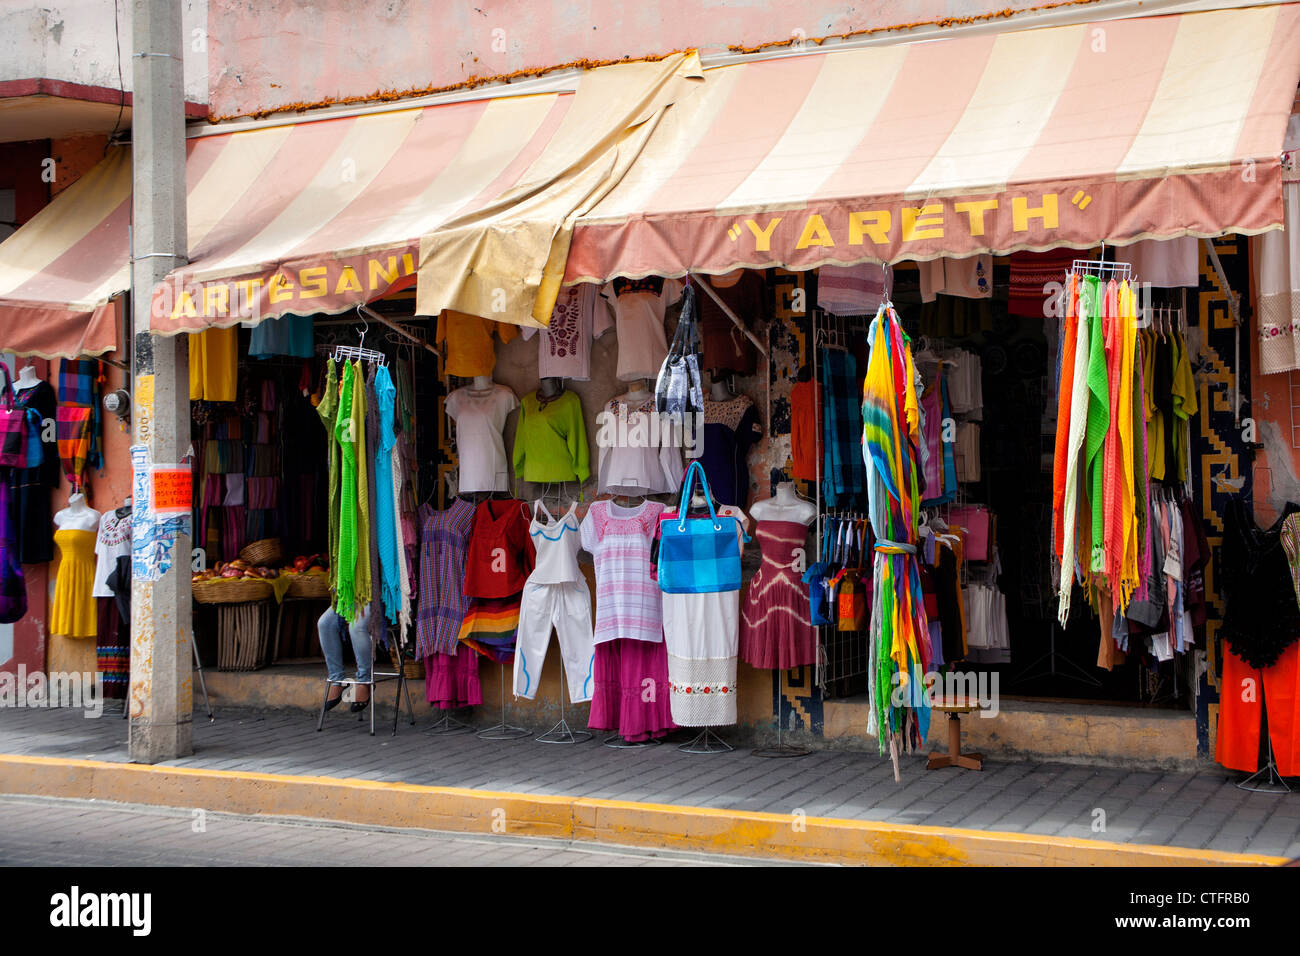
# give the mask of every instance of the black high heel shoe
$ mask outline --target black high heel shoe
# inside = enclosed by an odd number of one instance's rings
[[[325,705],[325,710],[328,711],[333,709],[341,703],[343,699],[343,693],[341,692],[339,696],[334,698],[327,698]]]
[[[370,699],[368,698],[363,701],[354,701],[350,706],[350,713],[362,713],[370,703]]]

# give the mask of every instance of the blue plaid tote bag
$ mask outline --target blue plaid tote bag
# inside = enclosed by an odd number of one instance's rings
[[[660,540],[657,571],[660,590],[670,593],[709,593],[739,590],[741,586],[741,556],[740,531],[736,518],[717,515],[701,462],[692,462],[685,476],[677,514],[660,518]],[[689,518],[687,514],[694,480],[697,474],[709,508],[708,517]]]

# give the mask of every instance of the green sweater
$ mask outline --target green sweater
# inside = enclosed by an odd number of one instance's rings
[[[586,481],[590,475],[588,446],[581,402],[576,392],[566,391],[543,408],[535,392],[523,397],[513,448],[513,467],[516,476],[535,483]]]

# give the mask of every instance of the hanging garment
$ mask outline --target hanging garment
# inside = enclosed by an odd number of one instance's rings
[[[493,321],[453,310],[444,310],[438,317],[435,334],[435,343],[444,345],[446,375],[470,378],[491,375],[496,363],[494,335],[504,344],[513,340],[520,330],[517,325]]]
[[[424,659],[436,654],[455,654],[461,625],[469,603],[464,586],[469,540],[476,507],[458,496],[446,510],[436,511],[426,505],[421,508],[422,529],[419,569],[419,601],[417,613],[417,655]]]
[[[821,428],[820,400],[817,394],[817,386],[812,380],[797,382],[791,390],[789,399],[791,419],[790,433],[791,437],[791,472],[794,478],[809,481],[817,481],[817,445]]]
[[[364,457],[367,487],[366,528],[366,570],[370,584],[367,594],[369,599],[367,622],[369,634],[373,646],[387,648],[387,635],[385,627],[386,611],[383,605],[382,569],[379,554],[379,541],[384,532],[379,520],[379,496],[384,484],[390,484],[392,478],[386,475],[384,483],[379,481],[378,469],[381,456],[376,454],[379,442],[379,419],[378,398],[375,387],[378,364],[369,364],[365,393],[365,426],[366,448],[370,450]]]
[[[669,690],[673,723],[683,727],[728,726],[737,722],[737,668],[740,612],[740,590],[703,593],[663,593],[664,639],[667,645]],[[717,516],[735,518],[738,538],[742,547],[748,518],[738,507],[724,506],[717,509]],[[664,512],[665,519],[678,513],[675,508]]]
[[[110,510],[103,513],[100,520],[95,545],[96,563],[92,595],[97,598],[113,598],[113,592],[108,583],[108,579],[116,570],[118,557],[131,555],[132,510],[126,508],[124,514],[119,514],[118,510]]]
[[[917,263],[921,290],[922,302],[934,302],[938,294],[969,298],[990,298],[992,294],[992,262],[990,256],[979,255],[965,258],[941,258]]]
[[[224,329],[209,328],[202,332],[189,334],[189,373],[191,401],[233,402],[237,400],[238,328],[232,327]]]
[[[1261,374],[1272,374],[1300,369],[1300,165],[1296,151],[1300,150],[1300,112],[1289,117],[1283,148],[1290,153],[1290,162],[1283,165],[1282,177],[1283,229],[1264,233],[1250,238],[1250,261],[1253,268],[1259,343],[1259,370]]]
[[[364,495],[358,493],[358,465],[356,435],[364,436],[363,424],[357,421],[354,414],[356,405],[353,393],[364,388],[356,382],[357,374],[354,365],[349,362],[343,365],[341,394],[333,431],[340,450],[338,553],[335,563],[335,596],[334,609],[347,620],[354,621],[357,613],[357,594],[367,592],[358,588],[357,569],[359,547],[365,543],[358,533],[359,510],[358,503]]]
[[[624,396],[611,400],[599,415],[597,487],[598,494],[641,495],[676,492],[680,487],[683,472],[682,447],[697,448],[700,437],[694,428],[684,429],[668,423],[655,412],[653,395],[630,404]]]
[[[671,715],[670,695],[661,692],[669,683],[666,645],[662,641],[654,642],[635,639],[617,638],[596,643],[594,654],[594,687],[588,726],[592,730],[615,731],[628,742],[639,742],[664,736],[676,727]]]
[[[470,600],[458,637],[459,641],[486,657],[500,663],[509,663],[514,653],[521,597],[526,582],[535,567],[536,553],[530,535],[525,503],[515,499],[488,499],[478,504],[470,535],[464,589]]]
[[[122,617],[117,600],[113,597],[96,597],[96,670],[102,675],[103,685],[102,695],[106,699],[126,699],[129,683],[130,641],[130,621]]]
[[[668,344],[664,326],[666,308],[682,295],[683,280],[651,276],[641,279],[616,278],[602,287],[601,293],[612,305],[615,314],[618,349],[616,376],[620,381],[656,378],[668,353]]]
[[[762,438],[762,428],[757,411],[751,399],[742,394],[720,402],[707,397],[704,402],[704,421],[702,449],[699,459],[707,477],[708,485],[719,503],[740,507],[747,505],[749,496],[749,471],[747,460],[749,450]]]
[[[539,499],[534,505],[529,532],[536,554],[536,565],[524,587],[519,616],[513,682],[515,696],[532,700],[536,696],[553,628],[556,634],[572,703],[591,701],[594,688],[594,650],[590,592],[578,564],[577,553],[581,546],[579,521],[576,516],[576,502],[557,520]],[[540,521],[539,510],[547,517],[545,522]]]
[[[102,361],[95,359],[65,359],[60,362],[59,383],[59,403],[65,406],[74,405],[90,409],[90,443],[86,453],[86,469],[97,470],[104,467],[101,439],[102,426],[101,417],[102,391],[107,379]]]
[[[919,496],[919,476],[914,451],[919,444],[919,408],[914,385],[915,369],[910,348],[894,309],[885,305],[877,315],[868,331],[869,358],[862,396],[862,453],[866,468],[870,526],[874,537],[873,594],[869,647],[868,678],[870,705],[867,732],[876,734],[881,754],[893,739],[910,749],[924,742],[928,734],[930,709],[923,679],[932,661],[917,559]]]
[[[1091,520],[1087,528],[1085,570],[1093,574],[1104,570],[1104,468],[1103,451],[1110,420],[1109,407],[1109,388],[1104,349],[1105,320],[1102,291],[1095,276],[1084,276],[1081,298],[1087,302],[1079,306],[1097,319],[1089,324],[1089,345],[1086,383],[1087,407],[1085,438],[1085,453],[1086,471],[1084,484],[1086,501]]]
[[[861,454],[862,417],[856,359],[846,350],[822,347],[823,459],[823,494],[827,507],[840,507],[842,502],[861,498],[866,489],[865,472]]]
[[[652,576],[651,547],[664,504],[648,500],[635,507],[626,508],[604,499],[592,503],[580,525],[582,547],[593,555],[597,593],[594,638],[596,645],[619,638],[655,643],[663,641],[661,593]]]
[[[559,377],[583,382],[590,379],[590,355],[593,341],[613,328],[612,306],[593,282],[561,287],[548,327],[540,330],[531,327],[521,330],[522,338],[529,341],[535,333],[539,338],[538,361],[538,378]]]
[[[753,375],[755,371],[757,353],[746,334],[735,325],[706,291],[701,291],[696,295],[702,344],[703,368],[713,374]],[[708,283],[731,310],[748,328],[759,327],[766,316],[765,283],[761,273],[748,270],[738,270],[728,275],[702,277],[699,281]]]
[[[875,263],[862,263],[854,266],[824,265],[817,270],[818,307],[834,315],[874,315],[887,296],[888,287],[892,284],[892,266]]]
[[[374,448],[375,492],[376,504],[374,537],[377,543],[382,605],[388,623],[397,625],[402,602],[401,575],[399,564],[401,546],[393,470],[393,449],[397,439],[394,430],[396,390],[387,368],[379,365],[375,372],[375,390],[378,414],[377,443]]]
[[[1053,309],[1059,290],[1074,259],[1079,254],[1074,250],[1065,249],[1038,253],[1028,252],[1011,253],[1008,304],[1008,314],[1040,318],[1054,314]]]
[[[60,529],[53,535],[60,554],[53,602],[51,608],[49,625],[51,634],[73,638],[96,637],[97,610],[93,593],[95,582],[95,551],[96,533],[88,530]]]
[[[762,564],[747,586],[742,606],[739,647],[739,656],[752,666],[767,669],[787,669],[817,663],[818,635],[811,622],[808,592],[795,568],[796,552],[804,548],[808,533],[807,527],[798,522],[768,520],[758,522],[755,535],[762,552]]]
[[[254,325],[250,333],[248,356],[254,359],[267,359],[280,356],[308,359],[314,355],[314,317],[307,315],[286,315],[276,318],[267,318]]]
[[[1159,288],[1197,287],[1199,283],[1199,249],[1201,240],[1193,235],[1165,240],[1142,240],[1127,246],[1116,248],[1114,262],[1131,264],[1133,280]]]
[[[520,413],[513,445],[513,468],[516,476],[533,483],[577,482],[585,483],[590,476],[588,443],[581,402],[575,391],[563,390],[555,399],[543,400],[535,391],[525,395],[520,405]]]
[[[1235,770],[1255,772],[1258,768],[1262,716],[1266,715],[1269,739],[1278,773],[1286,778],[1300,775],[1300,643],[1291,643],[1272,664],[1264,668],[1253,668],[1225,645],[1219,682],[1218,721],[1216,731],[1215,759],[1218,763]]]
[[[85,489],[85,476],[91,451],[93,410],[84,407],[63,405],[59,408],[57,414],[57,429],[59,453],[65,476],[75,492]]]
[[[941,364],[935,379],[921,397],[920,403],[923,419],[922,442],[927,451],[922,472],[924,498],[921,505],[931,507],[950,502],[954,499],[956,489],[945,481],[946,450],[943,435],[946,417],[943,412],[942,390],[943,367]]]
[[[483,701],[479,672],[480,655],[473,653],[450,654],[436,653],[425,657],[426,689],[426,698],[431,705],[443,710],[448,710],[480,705]]]
[[[1261,669],[1271,666],[1300,636],[1300,614],[1281,533],[1285,521],[1300,509],[1292,504],[1272,527],[1263,530],[1256,526],[1250,505],[1240,496],[1233,496],[1225,509],[1221,567],[1223,594],[1227,602],[1220,631],[1232,651],[1250,667]]]
[[[27,612],[27,599],[25,579],[18,552],[17,527],[11,506],[11,490],[9,481],[0,479],[0,624],[11,624],[22,618]]]
[[[47,428],[45,422],[57,422],[57,398],[53,386],[42,380],[32,387],[23,389],[15,388],[16,406],[36,412],[35,435],[41,443],[40,463],[25,469],[15,469],[12,474],[17,524],[17,542],[19,561],[29,564],[50,562],[54,556],[51,504],[51,492],[59,487],[61,475],[56,426],[53,430]]]
[[[456,422],[456,449],[459,461],[458,490],[463,493],[486,491],[508,491],[510,468],[505,450],[503,432],[508,415],[520,404],[513,392],[507,386],[495,385],[489,390],[480,392],[468,387],[457,389],[447,396],[444,405],[446,414]]]

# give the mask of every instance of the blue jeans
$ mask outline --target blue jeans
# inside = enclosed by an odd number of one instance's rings
[[[342,646],[344,628],[348,628],[354,654],[356,658],[356,681],[367,682],[371,679],[372,653],[371,641],[368,631],[368,614],[370,609],[368,605],[360,611],[356,621],[349,628],[345,619],[331,608],[327,609],[318,621],[318,631],[320,642],[326,661],[329,681],[342,681],[345,677]]]

